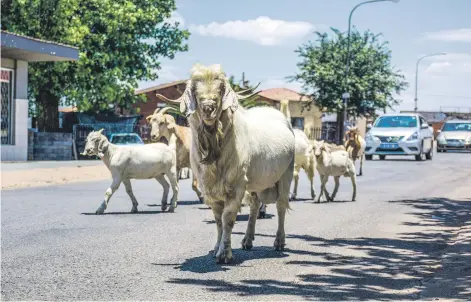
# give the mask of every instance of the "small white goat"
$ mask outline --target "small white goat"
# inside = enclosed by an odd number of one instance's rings
[[[139,146],[121,146],[110,143],[106,137],[102,133],[103,129],[88,134],[84,151],[81,155],[87,155],[89,156],[98,155],[110,171],[112,176],[112,185],[106,190],[104,200],[100,207],[96,210],[96,214],[103,214],[107,207],[110,198],[123,182],[127,193],[132,201],[132,213],[138,212],[138,203],[132,191],[130,179],[146,179],[155,178],[162,186],[164,191],[162,196],[161,207],[162,211],[166,211],[169,185],[164,175],[167,175],[172,188],[173,194],[169,212],[173,212],[177,205],[178,194],[179,188],[178,187],[176,169],[175,138],[172,136],[169,146],[162,143],[156,143]]]
[[[323,193],[325,193],[327,201],[334,201],[336,195],[338,191],[340,176],[349,177],[351,178],[353,189],[352,201],[355,201],[356,195],[356,175],[355,166],[347,151],[340,150],[334,151],[323,141],[314,141],[313,148],[317,163],[317,169],[321,178],[321,192],[318,199],[319,203]],[[330,176],[334,176],[335,187],[331,197],[326,189],[326,184]]]
[[[293,192],[291,198],[296,200],[299,178],[299,172],[302,167],[307,175],[310,182],[311,198],[315,199],[316,194],[314,186],[314,175],[316,167],[314,159],[314,155],[312,150],[312,146],[306,134],[302,130],[298,129],[293,129],[295,137],[295,158],[294,173],[293,177],[294,181],[294,187]],[[290,113],[289,106],[289,100],[282,100],[280,103],[280,111],[286,116],[287,120],[291,123]]]
[[[278,214],[278,228],[274,245],[277,250],[283,250],[285,243],[285,233],[284,226],[286,210],[289,209],[289,190],[293,175],[295,146],[292,128],[282,113],[271,107],[257,107],[246,110],[240,106],[238,101],[241,97],[234,92],[220,65],[204,66],[196,64],[193,68],[184,93],[176,102],[180,104],[180,111],[188,117],[192,134],[192,147],[190,156],[194,170],[202,189],[205,203],[210,206],[215,217],[217,229],[217,241],[215,247],[215,253],[218,263],[232,261],[231,236],[236,217],[244,197],[250,201],[250,214],[246,233],[242,243],[242,249],[252,249],[255,232],[255,224],[261,203],[276,203]]]
[[[191,140],[192,140],[190,128],[177,125],[174,117],[166,113],[172,107],[166,107],[162,109],[157,108],[152,115],[150,115],[146,118],[148,123],[151,125],[151,139],[154,141],[159,141],[163,136],[168,142],[172,135],[176,135],[177,168],[177,175],[180,175],[181,170],[184,168],[190,168],[190,156]],[[201,192],[198,188],[197,178],[193,172],[192,188],[196,193],[201,203],[203,203],[203,196]]]

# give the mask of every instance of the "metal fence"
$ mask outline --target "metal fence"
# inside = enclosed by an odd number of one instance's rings
[[[135,133],[140,134],[139,128],[134,124],[127,123],[123,124],[113,123],[97,123],[93,124],[77,124],[73,126],[74,156],[78,159],[90,159],[90,157],[80,155],[81,152],[83,152],[85,145],[85,140],[89,133],[93,131],[97,131],[101,129],[104,129],[103,133],[109,140],[112,134],[121,133]]]
[[[309,140],[323,140],[332,143],[336,141],[336,137],[337,131],[335,125],[325,124],[324,124],[322,128],[317,127],[317,128],[313,127],[306,129],[305,132]]]

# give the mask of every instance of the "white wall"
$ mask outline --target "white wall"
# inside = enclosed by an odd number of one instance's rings
[[[26,161],[28,152],[28,107],[27,93],[28,75],[28,66],[26,61],[16,61],[15,78],[15,93],[13,101],[14,119],[14,145],[1,145],[1,161]]]

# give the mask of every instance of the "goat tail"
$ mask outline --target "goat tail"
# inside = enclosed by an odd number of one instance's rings
[[[290,116],[289,104],[289,100],[285,99],[283,99],[280,103],[280,110],[290,122],[291,119]]]

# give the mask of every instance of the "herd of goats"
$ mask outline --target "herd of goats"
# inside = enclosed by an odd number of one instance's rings
[[[177,100],[171,100],[159,94],[166,102],[179,104],[181,113],[188,117],[189,127],[178,126],[174,118],[166,113],[171,107],[156,110],[146,120],[151,126],[151,139],[157,141],[164,136],[169,144],[158,142],[137,146],[118,146],[110,143],[101,130],[91,132],[87,137],[83,155],[99,156],[112,174],[112,183],[96,213],[103,214],[112,195],[123,183],[132,202],[132,212],[138,212],[138,203],[133,193],[130,179],[156,179],[163,187],[161,209],[166,212],[168,193],[171,185],[173,194],[168,211],[173,212],[177,206],[179,188],[177,179],[182,168],[192,169],[192,187],[199,199],[210,207],[213,212],[217,227],[217,239],[214,251],[218,263],[228,263],[232,260],[231,234],[237,215],[243,204],[250,207],[248,226],[242,244],[243,249],[252,249],[254,237],[256,220],[265,214],[267,204],[276,203],[278,218],[278,228],[274,245],[277,251],[285,247],[284,223],[286,210],[290,208],[289,200],[296,198],[300,168],[304,169],[310,181],[312,199],[316,197],[313,181],[316,169],[321,178],[321,190],[318,203],[324,193],[328,201],[333,201],[337,193],[341,176],[351,177],[353,189],[352,202],[356,197],[356,177],[355,160],[360,159],[360,176],[362,172],[365,142],[356,128],[350,129],[345,145],[334,145],[321,140],[311,143],[302,130],[292,128],[287,100],[281,102],[280,110],[267,106],[246,109],[239,105],[239,100],[249,97],[232,89],[220,65],[204,66],[196,63],[193,67],[183,95]],[[326,184],[330,176],[334,176],[335,188],[330,196],[326,189]],[[290,187],[294,177],[294,191],[290,195]]]

